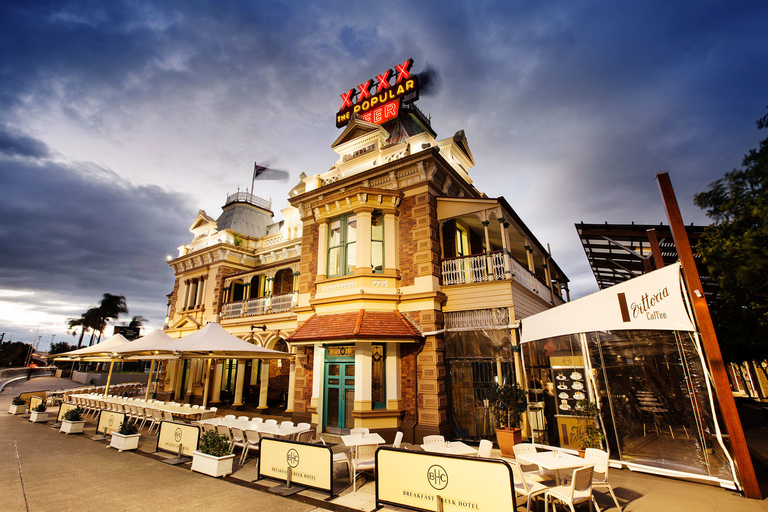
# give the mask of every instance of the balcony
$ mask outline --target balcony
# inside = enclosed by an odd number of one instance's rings
[[[225,319],[240,318],[256,316],[289,312],[295,304],[297,293],[293,292],[286,294],[276,295],[226,303],[222,306],[220,318]]]
[[[541,299],[547,302],[552,302],[552,294],[549,287],[513,258],[509,258],[511,269],[511,276],[506,274],[504,261],[505,257],[503,251],[495,251],[490,253],[456,258],[444,259],[442,263],[443,286],[470,284],[512,279],[538,295]],[[555,304],[564,303],[559,296],[555,296]]]

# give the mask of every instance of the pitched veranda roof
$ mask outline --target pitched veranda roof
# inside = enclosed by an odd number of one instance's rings
[[[297,343],[301,344],[329,342],[334,343],[346,343],[354,339],[365,339],[400,342],[418,341],[422,336],[418,329],[397,311],[372,311],[360,310],[356,312],[322,315],[314,315],[293,333],[286,341],[290,343]]]

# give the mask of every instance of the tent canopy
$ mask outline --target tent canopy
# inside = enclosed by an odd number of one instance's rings
[[[125,346],[120,353],[125,356],[141,356],[136,359],[149,359],[153,356],[170,355],[187,358],[256,358],[261,359],[292,358],[292,354],[269,349],[244,341],[228,332],[218,323],[211,322],[196,332],[177,339],[172,339],[163,333],[166,339],[159,335],[155,336],[159,342],[153,344],[145,342],[133,347]],[[144,338],[149,338],[153,333]],[[143,353],[146,357],[141,357]]]
[[[95,345],[60,354],[54,359],[59,360],[86,360],[83,358],[102,358],[92,360],[110,360],[109,356],[119,348],[129,343],[127,339],[120,334],[117,334]]]
[[[173,341],[175,340],[160,329],[157,329],[142,337],[128,343],[117,348],[114,352],[122,356],[128,354],[137,354],[141,352],[145,352],[150,353],[153,348]]]
[[[620,330],[656,330],[695,331],[694,325],[686,308],[682,293],[680,262],[655,271],[521,320],[522,332],[521,343],[559,336],[586,332]]]

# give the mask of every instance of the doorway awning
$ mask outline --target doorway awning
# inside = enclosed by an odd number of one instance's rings
[[[362,310],[355,312],[321,315],[314,315],[285,340],[292,345],[309,345],[321,343],[328,344],[347,344],[357,342],[419,342],[423,337],[419,330],[412,324],[398,311],[370,311]]]

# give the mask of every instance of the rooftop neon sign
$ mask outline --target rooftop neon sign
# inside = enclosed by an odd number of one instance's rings
[[[402,64],[396,66],[394,73],[391,68],[379,75],[375,79],[370,79],[340,95],[342,102],[340,109],[336,116],[336,128],[344,127],[349,121],[353,113],[360,115],[366,121],[377,124],[383,123],[397,117],[402,102],[412,102],[418,100],[419,96],[418,76],[410,74],[410,70],[414,59],[408,59]],[[393,76],[395,80],[394,84],[390,83]]]

